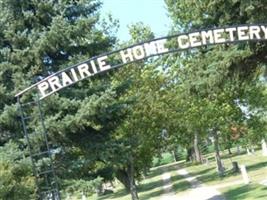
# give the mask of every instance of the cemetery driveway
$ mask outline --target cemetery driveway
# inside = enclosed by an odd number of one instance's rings
[[[183,176],[187,182],[188,181],[191,185],[191,189],[190,187],[183,195],[175,195],[171,181],[171,177],[170,173],[166,172],[163,173],[162,178],[162,179],[164,183],[164,193],[161,197],[160,200],[225,200],[224,196],[215,188],[213,187],[207,186],[198,181],[196,177],[192,177],[185,169],[181,169],[177,171],[178,174]]]
[[[176,198],[175,194],[173,190],[173,186],[171,182],[171,174],[169,172],[165,172],[162,174],[162,178],[164,185],[163,184],[164,193],[161,197],[160,200],[175,200]]]

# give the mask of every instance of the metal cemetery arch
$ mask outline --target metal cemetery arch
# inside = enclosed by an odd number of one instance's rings
[[[256,25],[243,25],[220,28],[216,28],[205,30],[195,31],[154,39],[149,41],[136,44],[131,46],[93,57],[83,62],[66,68],[47,77],[18,93],[16,96],[20,110],[20,114],[25,136],[30,152],[33,167],[33,171],[36,178],[36,182],[39,193],[39,199],[46,200],[57,200],[61,199],[54,170],[53,162],[51,157],[52,155],[47,138],[47,134],[41,109],[40,100],[41,100],[62,89],[89,77],[138,61],[151,57],[198,47],[219,44],[244,42],[245,41],[267,41],[267,26],[264,24],[258,24]],[[39,119],[41,130],[37,133],[34,131],[28,129],[28,124],[31,118],[31,107],[36,105],[39,113]],[[21,98],[25,93],[37,90],[37,94],[32,102],[22,102]],[[45,146],[45,149],[39,150],[34,149],[32,144],[36,135],[41,143]],[[49,163],[44,169],[37,166],[38,162],[43,159],[46,159],[46,164]]]

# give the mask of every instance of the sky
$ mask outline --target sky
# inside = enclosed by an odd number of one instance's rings
[[[118,36],[120,40],[125,41],[130,39],[130,37],[127,26],[133,23],[142,21],[146,25],[150,26],[156,37],[168,35],[167,34],[170,28],[171,21],[167,14],[166,4],[165,6],[164,0],[102,0],[103,4],[101,12],[103,17],[111,13],[114,18],[119,20],[120,26],[118,32]]]

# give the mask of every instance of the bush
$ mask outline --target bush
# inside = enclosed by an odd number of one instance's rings
[[[99,177],[95,178],[97,179],[91,180],[75,179],[67,180],[63,181],[63,186],[65,189],[63,193],[72,196],[76,196],[78,197],[82,195],[80,194],[83,194],[87,196],[90,196],[97,192],[98,190],[102,190],[103,178]]]
[[[151,166],[155,167],[167,164],[174,162],[174,158],[172,154],[167,152],[166,153],[162,153],[161,156],[162,157],[155,157],[153,160],[153,165]]]

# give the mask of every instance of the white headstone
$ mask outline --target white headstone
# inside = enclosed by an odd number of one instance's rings
[[[262,154],[265,156],[267,156],[267,145],[265,140],[264,139],[261,141],[262,145]]]
[[[71,195],[67,194],[66,200],[70,200],[70,196]]]
[[[245,184],[249,184],[250,182],[249,177],[247,172],[246,167],[245,165],[241,165],[240,168],[241,173],[243,178],[243,180]]]
[[[83,194],[82,195],[82,200],[87,200],[86,196]]]
[[[247,152],[248,155],[252,155],[252,153],[251,153],[249,148],[246,148]]]
[[[240,154],[240,146],[238,144],[237,149],[237,154]]]

